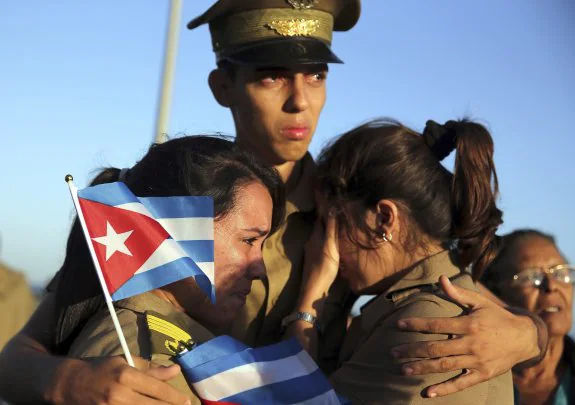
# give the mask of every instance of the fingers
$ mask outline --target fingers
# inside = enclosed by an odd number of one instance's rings
[[[485,305],[488,300],[478,292],[456,286],[452,284],[448,277],[442,275],[439,280],[440,285],[447,296],[456,302],[465,307],[476,308]]]
[[[467,370],[466,373],[449,380],[445,382],[428,387],[425,395],[431,398],[444,396],[458,392],[487,380],[489,378],[484,376],[480,373],[474,370]]]
[[[327,217],[326,224],[326,236],[330,238],[334,238],[334,240],[337,236],[337,232],[336,219],[335,215],[333,215],[332,211],[330,211]]]
[[[112,393],[112,396],[105,403],[117,405],[122,404],[155,405],[161,405],[174,404],[173,402],[169,402],[162,400],[151,398],[132,391],[121,393],[121,397],[115,393]],[[188,399],[185,400],[188,402],[177,402],[181,405],[184,404],[188,405],[192,402]]]
[[[434,359],[421,360],[407,363],[402,366],[402,371],[405,375],[410,376],[458,371],[471,368],[475,365],[477,359],[473,356],[457,356],[445,357]]]
[[[147,360],[137,356],[132,356],[134,362],[135,368],[141,371],[145,371],[149,369],[150,367],[150,362]],[[122,358],[120,359],[124,360],[124,356],[117,356],[117,358]]]
[[[331,257],[332,260],[339,262],[338,239],[338,235],[337,222],[335,216],[331,212],[327,219],[325,232],[326,242],[328,253]]]
[[[401,330],[415,332],[452,335],[464,335],[469,333],[473,321],[467,316],[461,316],[463,317],[447,318],[408,318],[399,320],[397,325]]]
[[[181,371],[180,365],[175,364],[168,367],[155,365],[152,364],[152,367],[146,371],[146,374],[161,381],[167,381],[172,379],[176,377]]]
[[[400,345],[392,348],[391,353],[393,358],[406,358],[413,359],[417,358],[428,359],[436,359],[441,357],[467,355],[470,354],[467,342],[464,338],[458,338],[456,339],[452,339],[437,341],[433,341],[417,342]]]
[[[131,388],[136,394],[146,396],[152,399],[164,401],[161,403],[176,404],[185,404],[189,399],[183,394],[165,382],[158,380],[149,374],[161,373],[160,368],[149,369],[145,374],[132,368],[122,369],[117,381],[122,385]],[[170,367],[164,370],[164,373],[171,373],[175,370],[179,371],[179,367],[174,368]]]

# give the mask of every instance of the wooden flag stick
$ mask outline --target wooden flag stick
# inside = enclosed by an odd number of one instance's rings
[[[90,253],[102,288],[106,303],[108,308],[122,348],[126,359],[130,366],[135,367],[133,359],[130,352],[124,335],[122,330],[109,292],[92,242],[87,228],[85,220],[78,198],[78,190],[71,175],[66,175],[65,180],[69,187],[73,202],[77,212]]]

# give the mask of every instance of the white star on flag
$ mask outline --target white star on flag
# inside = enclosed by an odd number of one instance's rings
[[[133,230],[118,234],[107,220],[107,232],[106,236],[94,238],[92,238],[94,241],[106,246],[106,261],[108,261],[112,255],[116,252],[120,252],[130,256],[132,256],[132,254],[129,250],[125,244],[126,240],[129,238],[133,231]]]

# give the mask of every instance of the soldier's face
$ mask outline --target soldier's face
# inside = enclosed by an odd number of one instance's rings
[[[291,68],[273,67],[266,68],[238,67],[234,78],[230,80],[227,96],[227,101],[234,117],[238,141],[271,165],[280,165],[286,162],[300,160],[307,151],[317,126],[318,120],[326,100],[327,64],[303,65]]]
[[[214,238],[215,256],[215,281],[216,293],[215,316],[220,318],[219,324],[224,325],[232,321],[241,307],[245,305],[246,299],[251,290],[251,284],[254,279],[263,279],[265,275],[265,267],[262,255],[262,245],[270,230],[272,219],[273,202],[267,189],[260,183],[255,182],[238,189],[234,209],[224,217],[216,221]]]

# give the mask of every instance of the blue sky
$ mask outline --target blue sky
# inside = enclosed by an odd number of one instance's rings
[[[575,190],[573,175],[575,96],[575,3],[568,0],[496,0],[474,1],[364,0],[361,21],[350,33],[335,33],[334,50],[347,64],[330,69],[328,100],[311,148],[315,154],[327,139],[372,117],[391,116],[421,130],[428,118],[441,122],[467,114],[487,124],[494,135],[505,222],[502,232],[521,227],[536,227],[555,234],[563,251],[575,262],[575,217],[572,212]],[[81,187],[103,166],[129,167],[146,152],[152,137],[168,7],[168,0],[139,0],[84,2],[61,0],[57,2],[5,1],[0,6],[0,127],[1,131],[0,188],[4,192],[0,204],[1,260],[26,272],[31,281],[39,284],[48,280],[61,264],[67,233],[74,213],[63,175],[72,173]],[[214,101],[205,80],[214,63],[206,26],[189,32],[183,24],[212,4],[207,0],[185,0],[170,131],[171,135],[220,131],[233,134],[231,115]]]

